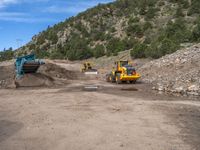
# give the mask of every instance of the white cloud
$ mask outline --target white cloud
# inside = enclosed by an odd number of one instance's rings
[[[5,5],[13,4],[17,3],[19,0],[0,0],[0,8],[7,6]]]
[[[55,22],[55,19],[49,18],[35,17],[31,15],[27,12],[28,13],[22,12],[24,13],[18,12],[3,11],[5,10],[1,8],[9,7],[10,5],[17,4],[25,3],[40,2],[46,2],[50,0],[0,0],[0,16],[0,21],[10,21],[19,22],[28,23],[45,22]]]
[[[12,4],[23,3],[28,3],[41,2],[47,2],[50,0],[0,0],[0,8],[3,8],[7,6]]]
[[[27,23],[31,23],[46,22],[56,22],[57,20],[50,18],[45,18],[39,17],[41,18],[34,17],[29,14],[16,12],[1,12],[0,15],[0,21],[10,21]]]
[[[7,13],[6,8],[3,12],[4,9],[1,9],[1,8],[5,7],[9,7],[9,5],[25,3],[47,2],[52,0],[0,0],[0,15],[0,21],[6,21],[21,22],[28,23],[47,22],[55,22],[59,21],[57,20],[49,15],[48,16],[50,17],[43,17],[41,16],[37,17],[38,13],[35,13],[27,11],[22,13],[20,12],[12,12],[8,11]],[[40,8],[38,12],[49,13],[69,13],[76,14],[85,10],[91,7],[96,5],[100,2],[103,3],[113,1],[111,0],[87,0],[76,3],[76,2],[62,0],[58,0],[57,2],[52,4],[51,6],[44,8]],[[48,15],[43,15],[46,16]]]
[[[0,17],[20,17],[27,16],[25,13],[13,12],[1,12],[0,15]]]
[[[69,6],[71,7],[65,7],[61,6],[63,7],[59,6],[51,6],[46,8],[42,11],[44,12],[53,13],[77,13],[83,11],[87,9],[86,7],[74,6],[76,7]]]
[[[67,1],[63,2],[59,5],[53,5],[46,8],[42,10],[43,12],[54,13],[78,13],[86,10],[87,9],[92,7],[98,4],[99,4],[99,2],[103,3],[107,3],[113,1],[113,0],[86,0],[84,1],[78,2],[78,3],[71,1]]]

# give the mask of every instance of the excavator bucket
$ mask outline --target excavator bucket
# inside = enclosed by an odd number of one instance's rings
[[[16,60],[15,64],[16,74],[16,78],[20,78],[21,77],[25,74],[34,73],[36,73],[40,66],[46,63],[44,63],[44,62],[40,60],[36,60],[35,57],[35,55],[33,54],[29,55],[27,55],[22,57],[18,57]]]

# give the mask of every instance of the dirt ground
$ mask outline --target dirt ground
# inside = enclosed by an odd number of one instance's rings
[[[66,85],[59,87],[47,87],[33,88],[3,89],[0,90],[0,150],[122,150],[200,150],[200,104],[199,97],[195,98],[177,97],[170,95],[154,92],[152,92],[150,86],[142,83],[131,85],[124,84],[120,85],[111,84],[104,81],[84,80],[68,80]],[[87,91],[84,87],[88,85],[94,85],[98,86],[98,91]],[[67,68],[70,67],[79,69],[79,65],[63,65]]]

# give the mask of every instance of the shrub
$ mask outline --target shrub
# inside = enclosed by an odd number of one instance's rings
[[[154,41],[156,42],[151,43],[150,47],[145,51],[145,56],[148,57],[154,58],[156,59],[161,57],[167,54],[170,54],[176,51],[180,46],[180,44],[167,38],[163,39],[160,43],[159,41]]]
[[[184,17],[185,15],[183,12],[181,7],[179,7],[176,12],[175,17]]]
[[[160,6],[160,7],[166,4],[165,3],[164,1],[159,1],[158,6]]]
[[[137,42],[134,38],[126,38],[122,40],[122,41],[124,45],[124,50],[127,50],[132,49]]]
[[[139,44],[136,44],[133,48],[133,50],[131,50],[131,56],[135,58],[144,58],[145,56],[145,50],[147,49],[147,45],[138,43]]]
[[[150,7],[147,12],[146,15],[146,19],[153,19],[155,17],[158,10],[157,8]]]
[[[200,19],[198,19],[197,24],[192,33],[192,41],[199,42],[200,42]]]
[[[96,46],[93,50],[94,57],[97,58],[98,58],[105,55],[105,49],[103,45],[96,45]]]
[[[0,54],[0,61],[4,61],[13,59],[14,57],[14,53],[12,48],[7,49],[9,50],[4,49],[4,51],[1,51]]]
[[[177,19],[173,24],[173,22],[169,22],[167,25],[167,26],[164,31],[164,36],[167,37],[167,38],[180,43],[182,42],[186,42],[189,41],[191,35],[191,31],[187,29],[186,24],[185,26],[185,21],[182,19],[181,18]]]
[[[143,26],[143,31],[145,31],[149,29],[152,29],[153,27],[153,25],[149,22],[145,22],[145,24]]]
[[[129,25],[135,23],[137,23],[141,20],[137,17],[130,17],[128,23]]]
[[[48,51],[46,50],[34,49],[34,51],[33,51],[37,58],[48,58],[50,55]]]
[[[129,36],[133,36],[142,37],[143,35],[143,31],[141,27],[141,25],[135,24],[131,25],[129,25],[127,29],[127,35]]]
[[[62,55],[60,52],[59,52],[55,50],[52,50],[52,51],[49,56],[51,59],[64,59],[63,53]]]
[[[122,40],[121,42],[121,40],[117,38],[115,38],[111,39],[108,43],[106,49],[107,47],[107,52],[111,53],[111,54],[115,52],[119,52],[125,50],[125,46],[123,42]]]
[[[190,8],[188,12],[188,15],[199,14],[200,12],[200,8],[199,10],[200,6],[200,1],[198,0],[192,0],[192,3]]]

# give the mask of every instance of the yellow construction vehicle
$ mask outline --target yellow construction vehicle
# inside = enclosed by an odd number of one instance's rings
[[[133,84],[135,84],[137,80],[141,77],[140,74],[137,73],[135,69],[131,64],[129,61],[118,61],[116,62],[115,63],[116,67],[113,67],[113,69],[110,73],[106,75],[106,80],[109,82],[117,82],[115,83],[119,84],[123,82],[135,83]]]
[[[83,63],[83,65],[82,70],[81,68],[82,73],[90,73],[93,74],[91,73],[97,74],[97,69],[93,69],[92,64],[90,62],[87,62]]]

